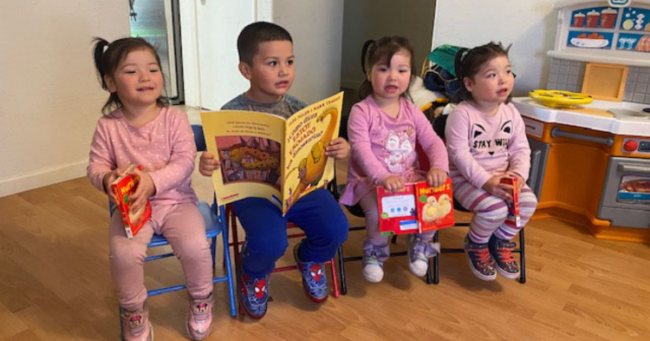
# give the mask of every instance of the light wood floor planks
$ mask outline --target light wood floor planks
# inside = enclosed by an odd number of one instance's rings
[[[216,284],[215,324],[210,340],[587,340],[650,340],[650,249],[649,245],[597,240],[582,228],[552,219],[532,221],[527,228],[528,284],[502,279],[487,284],[477,279],[470,273],[465,256],[445,254],[441,258],[441,283],[435,287],[409,274],[405,257],[390,259],[385,265],[386,275],[381,284],[367,284],[360,275],[360,262],[347,263],[349,294],[336,299],[331,298],[322,306],[315,306],[304,296],[297,271],[272,275],[270,288],[272,299],[267,317],[258,322],[230,318],[228,313],[226,286]],[[107,199],[83,178],[0,199],[0,340],[117,340],[119,333],[117,307],[109,274],[107,258]],[[187,339],[184,324],[187,307],[186,292],[180,292],[151,298],[149,302],[157,341]],[[150,287],[180,283],[184,279],[177,260],[169,259],[146,264],[146,285]],[[441,232],[442,245],[461,245],[466,228],[452,228]],[[210,199],[212,195],[210,180],[194,174],[194,186],[202,200]],[[352,232],[344,248],[348,255],[359,254],[364,232]],[[288,252],[281,264],[293,262]],[[393,249],[404,249],[402,238]],[[352,224],[362,224],[362,219],[351,218]],[[468,215],[460,214],[457,220],[468,219]]]

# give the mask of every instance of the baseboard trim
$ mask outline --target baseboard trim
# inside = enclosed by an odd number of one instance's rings
[[[56,167],[53,167],[26,174],[16,177],[5,179],[0,179],[0,197],[7,196],[26,191],[82,177],[86,175],[87,161]]]

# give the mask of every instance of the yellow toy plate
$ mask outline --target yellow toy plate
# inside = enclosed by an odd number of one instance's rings
[[[529,93],[529,96],[542,104],[546,106],[557,108],[568,108],[582,104],[588,104],[592,102],[593,98],[587,94],[558,90],[534,90]]]

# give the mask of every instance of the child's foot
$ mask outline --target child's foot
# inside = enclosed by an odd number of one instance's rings
[[[409,267],[410,271],[417,277],[423,277],[426,273],[428,269],[429,258],[434,257],[439,251],[434,247],[433,243],[427,243],[418,235],[411,234],[407,236]]]
[[[191,297],[188,317],[186,325],[187,331],[190,337],[194,340],[201,340],[208,336],[211,331],[212,323],[212,308],[214,303],[214,299],[212,293],[205,299],[192,299]]]
[[[520,274],[520,270],[517,263],[512,255],[512,254],[517,244],[499,238],[494,235],[492,235],[488,243],[490,252],[495,260],[497,270],[499,274],[508,279],[514,279],[518,278]]]
[[[328,297],[329,292],[324,263],[312,262],[305,262],[299,259],[299,254],[300,244],[297,244],[294,249],[294,257],[297,263],[298,269],[302,275],[302,282],[305,293],[314,303],[323,303]]]
[[[382,281],[384,275],[383,266],[383,261],[380,260],[381,256],[379,255],[384,255],[387,257],[388,250],[388,245],[381,247],[376,246],[367,241],[363,244],[363,251],[364,253],[362,265],[362,274],[364,278],[368,281],[373,283],[377,283]]]
[[[472,272],[480,279],[486,281],[491,281],[496,279],[495,261],[491,254],[490,255],[488,244],[479,244],[471,242],[468,234],[464,240],[465,249]]]
[[[122,308],[121,321],[123,325],[124,341],[154,341],[154,334],[152,326],[149,320],[149,315],[147,303],[145,302],[142,309],[134,312],[129,312]]]
[[[268,290],[270,279],[270,275],[267,275],[261,278],[253,278],[247,275],[240,269],[242,276],[240,279],[240,303],[247,315],[254,319],[261,319],[266,314],[269,295]]]

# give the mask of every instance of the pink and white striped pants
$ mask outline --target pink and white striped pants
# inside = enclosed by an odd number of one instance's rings
[[[476,188],[463,177],[453,177],[452,182],[454,197],[463,207],[474,213],[470,225],[469,235],[472,241],[476,243],[487,243],[493,233],[500,239],[509,240],[513,238],[521,228],[526,225],[535,211],[538,203],[536,196],[530,188],[525,184],[522,188],[519,194],[519,202],[521,225],[522,227],[517,227],[509,221],[506,221],[508,213],[508,205],[505,200],[495,196],[480,188]]]

